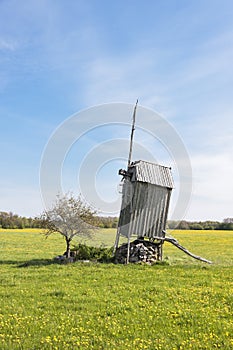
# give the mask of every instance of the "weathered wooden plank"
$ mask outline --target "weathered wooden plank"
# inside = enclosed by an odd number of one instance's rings
[[[165,237],[163,238],[159,237],[155,237],[155,239],[168,242],[176,246],[176,247],[195,259],[202,261],[209,264],[213,264],[211,263],[213,262],[206,259],[196,255],[187,250],[186,248],[179,244],[179,242],[174,238]]]

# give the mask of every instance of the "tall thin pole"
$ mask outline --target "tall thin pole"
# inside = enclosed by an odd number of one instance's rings
[[[132,127],[131,131],[130,144],[129,154],[128,161],[128,170],[131,164],[132,151],[133,145],[133,139],[135,127],[136,111],[138,102],[138,98],[137,100],[134,109],[133,116]],[[129,262],[130,252],[130,234],[131,228],[130,230],[131,224],[130,222],[129,226],[128,235],[127,249],[127,253],[126,264],[130,263]],[[130,181],[130,179],[128,178],[126,178],[125,181]]]
[[[137,99],[134,109],[133,116],[132,127],[131,131],[130,146],[129,152],[128,163],[128,169],[131,163],[132,152],[133,142],[133,138],[135,127],[136,110],[137,109],[138,99]]]

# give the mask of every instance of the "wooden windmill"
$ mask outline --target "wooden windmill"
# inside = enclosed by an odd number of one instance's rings
[[[156,260],[162,260],[162,247],[165,240],[177,246],[190,255],[198,259],[199,257],[193,255],[184,248],[174,239],[166,238],[166,225],[170,201],[171,193],[174,186],[172,177],[171,168],[141,160],[131,162],[132,155],[133,139],[135,128],[135,120],[138,100],[134,108],[132,126],[127,170],[120,169],[119,174],[123,176],[122,200],[119,220],[115,244],[115,253],[118,249],[120,236],[127,237],[127,246],[126,263],[131,262],[130,244],[132,236],[137,237],[137,241],[149,241],[154,250],[154,256],[156,256]],[[142,248],[142,243],[138,245]],[[126,250],[126,245],[123,246]],[[204,262],[206,260],[201,258]]]

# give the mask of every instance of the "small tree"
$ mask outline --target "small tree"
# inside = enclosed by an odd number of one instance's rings
[[[46,236],[56,232],[60,233],[65,239],[66,243],[66,257],[69,258],[70,256],[70,244],[74,237],[91,237],[94,229],[93,225],[95,222],[95,212],[92,211],[90,207],[83,202],[80,197],[76,198],[72,195],[65,194],[64,196],[58,195],[55,203],[51,209],[44,212],[41,217],[42,221],[42,227],[45,228],[45,232]]]

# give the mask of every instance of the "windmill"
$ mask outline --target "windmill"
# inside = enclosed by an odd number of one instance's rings
[[[153,248],[153,254],[156,260],[162,260],[163,254],[162,246],[165,240],[175,245],[186,253],[197,259],[207,262],[207,260],[191,254],[188,250],[183,247],[173,238],[166,237],[166,226],[170,201],[172,189],[174,188],[174,184],[170,167],[165,166],[149,162],[143,160],[139,160],[132,162],[133,141],[138,100],[137,101],[134,108],[133,114],[127,170],[119,169],[119,175],[123,176],[122,198],[120,214],[114,248],[116,254],[118,250],[120,236],[127,238],[127,244],[124,245],[124,252],[126,252],[126,263],[133,261],[132,255],[130,250],[134,248],[131,242],[131,238],[136,236],[138,244],[137,246],[139,253],[145,246]]]

